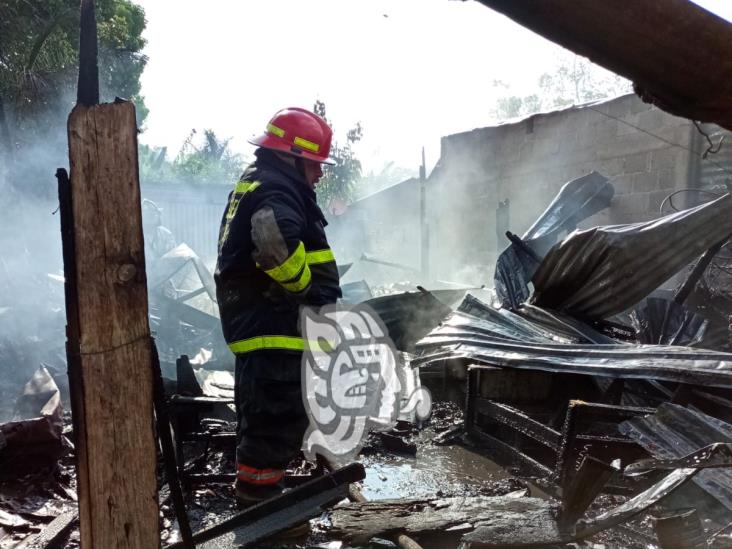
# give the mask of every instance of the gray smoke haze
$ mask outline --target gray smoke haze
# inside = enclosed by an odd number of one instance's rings
[[[66,371],[66,363],[64,343],[65,310],[62,278],[63,270],[59,217],[55,174],[56,168],[68,165],[65,143],[65,126],[48,132],[48,140],[19,144],[14,151],[12,165],[6,159],[0,178],[0,209],[3,213],[0,224],[0,377],[0,399],[4,403],[0,408],[0,421],[7,419],[19,389],[42,363],[47,364],[62,382]]]

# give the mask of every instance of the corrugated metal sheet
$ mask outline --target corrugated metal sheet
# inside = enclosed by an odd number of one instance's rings
[[[583,319],[598,319],[607,318],[629,309],[710,247],[732,235],[732,197],[725,195],[715,201],[644,223],[599,227],[573,233],[549,252],[532,279],[535,289],[532,303],[543,308],[554,309]]]
[[[590,344],[567,341],[565,332],[551,326],[534,324],[499,312],[500,317],[484,315],[479,317],[463,311],[468,308],[461,305],[457,312],[451,313],[441,325],[419,341],[416,348],[423,353],[412,365],[423,365],[441,361],[447,358],[462,358],[467,361],[511,368],[563,372],[624,379],[650,379],[700,385],[732,388],[732,354],[677,346],[616,344]],[[469,306],[475,308],[475,297]]]
[[[400,351],[413,352],[416,341],[427,333],[445,317],[451,310],[447,304],[460,298],[464,290],[436,290],[432,292],[423,291],[415,292],[408,292],[372,298],[362,302],[374,310],[384,323],[394,344]]]
[[[649,297],[632,312],[631,318],[640,343],[695,346],[709,348],[714,346],[704,343],[706,331],[709,321],[697,314],[690,311],[681,305],[668,299]]]
[[[551,203],[539,218],[521,238],[524,247],[513,243],[501,253],[496,263],[494,278],[494,286],[499,299],[504,306],[515,309],[529,298],[530,294],[528,284],[539,265],[540,261],[555,243],[560,234],[576,229],[578,223],[590,216],[608,207],[614,195],[614,189],[606,177],[596,172],[591,173],[566,183]]]
[[[619,429],[621,433],[637,442],[656,458],[671,459],[679,458],[712,444],[721,442],[728,443],[732,442],[732,425],[703,413],[670,403],[660,405],[655,414],[626,421],[620,424]],[[728,469],[701,470],[693,481],[722,503],[726,507],[732,511],[732,472]]]

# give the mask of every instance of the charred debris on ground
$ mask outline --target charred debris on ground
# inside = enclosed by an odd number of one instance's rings
[[[299,459],[290,464],[286,478],[290,491],[264,510],[239,512],[233,503],[234,417],[232,365],[219,330],[211,276],[201,260],[183,244],[150,266],[150,310],[160,356],[176,480],[170,478],[171,453],[159,453],[160,525],[164,544],[186,547],[179,519],[182,515],[199,543],[260,543],[287,524],[313,518],[311,538],[287,542],[309,547],[408,546],[401,535],[425,546],[478,547],[557,546],[680,547],[729,546],[732,529],[732,437],[732,358],[726,321],[730,311],[701,280],[709,258],[722,253],[732,230],[732,199],[729,195],[647,223],[576,230],[578,223],[608,206],[614,190],[606,178],[595,172],[566,184],[543,214],[522,237],[508,233],[508,246],[496,262],[495,291],[371,288],[363,281],[345,286],[344,302],[366,302],[380,315],[416,379],[431,390],[436,401],[430,420],[416,423],[404,417],[390,433],[372,433],[361,454],[362,465],[331,472],[322,464]],[[46,340],[6,339],[0,345],[0,357],[18,373],[0,383],[5,398],[0,438],[0,547],[78,546],[73,438],[60,333]],[[45,360],[34,373],[27,370],[32,344],[46,349]],[[656,289],[675,274],[680,276],[676,292]],[[349,485],[358,480],[369,499],[355,496]],[[174,484],[182,487],[182,501],[171,495]],[[281,525],[271,526],[271,516],[281,517]]]

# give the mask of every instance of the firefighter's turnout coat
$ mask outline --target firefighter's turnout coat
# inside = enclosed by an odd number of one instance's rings
[[[220,228],[218,261],[215,275],[218,302],[224,335],[229,347],[237,356],[268,351],[302,352],[304,345],[298,326],[300,305],[317,306],[334,303],[341,295],[337,266],[324,231],[326,221],[317,203],[314,191],[308,187],[297,170],[266,149],[257,149],[257,159],[243,174],[230,195]]]

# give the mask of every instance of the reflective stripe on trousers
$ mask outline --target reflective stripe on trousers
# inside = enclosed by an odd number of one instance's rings
[[[273,469],[269,468],[263,469],[259,469],[241,464],[237,464],[237,480],[251,484],[258,485],[270,485],[277,484],[284,476],[284,471],[280,469]]]

